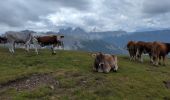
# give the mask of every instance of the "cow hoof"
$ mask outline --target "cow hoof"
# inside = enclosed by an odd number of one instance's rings
[[[158,67],[158,65],[156,64],[152,64],[156,67]]]
[[[104,74],[108,74],[110,72],[103,72]]]
[[[56,53],[52,53],[52,55],[56,55]]]
[[[166,64],[163,64],[163,66],[166,66]]]
[[[117,72],[117,70],[113,70],[113,72]]]

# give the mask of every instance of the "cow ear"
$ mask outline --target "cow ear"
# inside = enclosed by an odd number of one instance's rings
[[[91,54],[92,57],[94,58],[98,55],[95,53]]]
[[[95,58],[96,56],[100,54],[101,53],[94,53],[90,55]]]

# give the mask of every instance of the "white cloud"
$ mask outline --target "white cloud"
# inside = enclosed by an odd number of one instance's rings
[[[46,31],[51,30],[55,31],[62,27],[81,27],[89,31],[96,27],[97,31],[112,30],[118,30],[120,29],[128,31],[134,31],[139,29],[150,28],[165,28],[169,27],[170,19],[169,20],[170,12],[170,4],[169,0],[163,0],[165,1],[159,0],[68,0],[12,0],[7,0],[5,1],[1,1],[0,8],[0,26],[1,31],[13,30],[30,29],[41,31]]]

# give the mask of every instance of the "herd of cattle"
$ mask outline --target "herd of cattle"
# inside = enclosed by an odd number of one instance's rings
[[[164,43],[155,41],[153,42],[134,41],[129,41],[127,44],[126,48],[128,51],[130,56],[130,60],[137,60],[143,62],[142,55],[143,54],[148,54],[150,58],[150,63],[157,66],[159,64],[161,64],[161,58],[163,61],[163,65],[165,65],[166,56],[167,56],[170,51],[170,43]],[[95,59],[93,69],[94,71],[107,73],[111,71],[117,71],[118,69],[118,61],[117,56],[109,54],[104,54],[100,52],[100,53],[95,54],[91,55],[96,58]]]
[[[54,35],[36,36],[32,35],[34,34],[30,32],[19,32],[9,31],[5,33],[3,37],[0,37],[0,43],[4,43],[8,44],[9,50],[12,53],[14,53],[15,48],[15,44],[21,43],[24,44],[26,50],[29,51],[31,43],[34,46],[35,50],[35,51],[38,55],[38,46],[44,47],[45,46],[51,46],[52,54],[55,54],[55,47],[62,47],[64,50],[64,44],[62,40],[64,37],[65,36]],[[126,48],[128,51],[130,56],[130,60],[137,60],[143,62],[142,55],[143,54],[148,54],[150,58],[150,63],[154,64],[155,65],[161,64],[161,58],[163,61],[163,65],[165,65],[166,56],[167,56],[170,51],[170,43],[165,43],[154,41],[156,42],[152,42],[134,41],[129,41],[127,44]],[[118,63],[117,56],[108,54],[98,53],[97,54],[93,54],[93,55],[95,58],[93,69],[98,72],[105,72],[107,73],[111,71],[111,70],[116,71],[118,70],[118,66],[117,61]]]
[[[138,42],[134,41],[129,41],[127,45],[127,50],[129,51],[130,59],[133,60],[141,60],[139,61],[143,62],[142,55],[143,54],[148,54],[150,58],[150,62],[154,64],[155,65],[161,64],[161,60],[163,61],[163,65],[165,65],[166,56],[167,56],[170,51],[170,43],[165,43],[154,41],[155,42],[150,42],[136,41]]]
[[[39,44],[42,47],[51,45],[49,46],[51,46],[52,54],[55,54],[56,53],[55,50],[56,47],[62,47],[64,50],[64,44],[62,40],[63,37],[64,39],[64,36],[52,35],[38,36],[34,36],[33,33],[29,32],[21,32],[9,31],[5,33],[3,37],[1,35],[0,39],[0,43],[6,43],[8,45],[9,49],[10,52],[12,53],[16,52],[14,51],[15,49],[15,45],[18,44],[24,44],[26,50],[29,52],[30,46],[32,44],[34,46],[36,54],[37,53],[38,55],[38,50]]]

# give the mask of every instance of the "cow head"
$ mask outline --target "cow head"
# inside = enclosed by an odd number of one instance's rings
[[[93,54],[92,56],[95,57],[94,68],[94,70],[99,72],[103,72],[103,70],[105,66],[105,58],[104,54],[100,52],[100,53]]]
[[[0,43],[6,43],[7,42],[7,38],[3,37],[0,37]]]
[[[153,60],[156,60],[158,57],[159,49],[161,48],[158,47],[159,43],[155,41],[154,43],[153,41],[152,49],[151,50],[151,54],[153,58]]]

